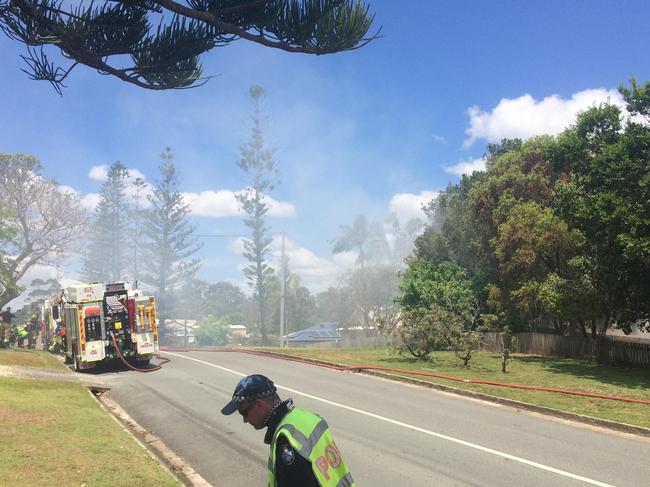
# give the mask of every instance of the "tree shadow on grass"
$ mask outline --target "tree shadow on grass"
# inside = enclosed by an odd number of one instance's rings
[[[575,377],[592,379],[602,383],[633,389],[643,389],[650,390],[650,371],[647,369],[612,365],[601,365],[579,360],[548,357],[516,357],[517,362],[532,364],[542,368],[546,371]]]

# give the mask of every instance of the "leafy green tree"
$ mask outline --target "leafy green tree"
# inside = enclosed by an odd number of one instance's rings
[[[29,46],[29,55],[25,57],[28,67],[27,72],[32,79],[49,81],[59,93],[68,74],[76,65],[85,65],[140,87],[158,90],[193,86],[202,81],[201,55],[215,48],[223,47],[240,39],[289,52],[321,55],[360,48],[378,35],[367,35],[374,18],[367,5],[358,0],[192,0],[186,3],[173,0],[156,0],[149,2],[103,2],[88,4],[79,0],[63,3],[52,0],[8,0],[0,4],[0,27],[9,37]],[[70,62],[65,68],[49,60],[47,47],[60,51],[62,58]],[[152,22],[152,16],[160,17],[160,22]]]
[[[204,313],[211,314],[217,318],[241,313],[247,301],[246,297],[239,287],[228,282],[217,282],[207,286],[203,294],[202,294],[205,308]]]
[[[468,329],[463,322],[460,321],[458,316],[451,314],[443,325],[442,333],[448,346],[454,353],[456,357],[463,361],[463,367],[469,367],[469,363],[474,353],[479,350],[482,342],[482,334],[476,330]]]
[[[342,286],[340,287],[330,287],[326,290],[321,292],[316,295],[316,311],[317,321],[324,322],[333,321],[338,322],[340,326],[344,327],[350,325],[350,319],[355,309],[354,301],[347,287]]]
[[[424,361],[428,360],[432,351],[446,348],[447,344],[444,330],[442,329],[442,325],[449,320],[449,315],[448,310],[433,304],[430,308],[420,308],[409,310],[405,310],[402,316],[401,325],[395,330],[401,339],[402,346],[412,355],[419,360]]]
[[[630,122],[621,130],[620,109],[607,105],[588,110],[579,116],[577,124],[568,135],[573,136],[581,148],[581,157],[575,164],[574,177],[568,182],[559,184],[556,197],[557,210],[570,226],[580,231],[584,238],[580,244],[581,255],[580,264],[588,281],[598,297],[600,319],[591,322],[593,336],[604,336],[611,325],[625,326],[650,315],[650,285],[647,276],[650,271],[650,160],[650,126]],[[631,111],[644,109],[638,104],[631,107]]]
[[[423,233],[415,241],[414,257],[435,264],[447,261],[453,261],[466,270],[476,293],[481,294],[488,281],[494,273],[494,258],[492,254],[485,251],[489,237],[483,230],[484,225],[478,221],[472,207],[470,196],[470,190],[485,177],[485,173],[475,172],[470,176],[463,176],[457,185],[450,185],[425,207],[429,222]]]
[[[80,237],[86,230],[87,215],[77,195],[63,189],[57,182],[42,175],[42,164],[32,156],[21,154],[0,154],[0,211],[3,215],[0,224],[0,307],[4,306],[23,292],[24,288],[19,282],[29,270],[38,264],[52,264],[78,250],[81,241]]]
[[[248,282],[253,289],[258,306],[260,330],[263,344],[267,345],[268,341],[266,325],[267,315],[267,289],[269,281],[273,273],[273,269],[266,263],[266,259],[272,239],[268,234],[268,228],[265,224],[265,217],[270,207],[265,201],[265,193],[273,189],[278,180],[278,171],[273,157],[275,152],[265,147],[262,131],[262,114],[260,104],[264,94],[264,90],[261,86],[255,85],[250,87],[249,94],[253,106],[251,139],[240,147],[241,157],[237,162],[238,167],[250,177],[249,185],[247,189],[236,196],[239,203],[246,216],[243,223],[252,231],[251,239],[244,239],[244,256],[250,263],[243,269]]]
[[[630,87],[625,86],[624,84],[619,87],[619,91],[623,96],[627,104],[627,109],[630,114],[642,116],[646,121],[650,122],[650,80],[646,81],[642,86],[638,84],[635,78],[630,79]]]
[[[49,297],[60,291],[62,287],[61,283],[54,277],[49,279],[35,279],[30,282],[27,298],[20,309],[16,311],[16,322],[27,322],[34,314],[40,319],[41,304]]]
[[[218,319],[211,315],[207,315],[200,320],[197,324],[196,337],[197,341],[200,346],[220,346],[228,343],[229,333],[228,323],[226,318],[220,318]]]
[[[510,321],[540,326],[544,320],[551,320],[559,333],[564,334],[569,323],[562,320],[562,316],[554,313],[552,308],[547,307],[542,295],[544,289],[548,290],[550,275],[570,282],[579,279],[572,261],[578,254],[578,248],[583,235],[576,230],[571,230],[565,222],[555,214],[550,207],[545,208],[534,202],[527,202],[515,206],[511,209],[505,222],[498,227],[494,246],[500,280],[501,296],[508,301],[507,308],[512,312]],[[554,291],[558,292],[562,289],[556,286]]]
[[[397,329],[403,340],[416,340],[419,344],[417,350],[432,350],[443,347],[450,348],[455,354],[467,366],[473,354],[479,348],[481,337],[478,331],[481,324],[480,303],[472,288],[472,284],[465,270],[453,261],[443,261],[436,265],[424,260],[412,259],[404,273],[400,296],[395,300],[403,308],[406,318]],[[425,324],[433,328],[426,333],[418,329]],[[433,342],[428,348],[422,343],[424,339],[429,339]],[[412,353],[412,344],[405,343],[406,348]],[[417,332],[409,331],[410,326]]]
[[[117,282],[123,280],[128,269],[130,255],[129,246],[125,244],[130,223],[128,219],[129,207],[126,198],[126,181],[129,175],[126,167],[118,161],[108,169],[107,179],[102,185],[99,194],[99,201],[95,210],[95,216],[89,238],[89,243],[84,253],[81,274],[82,278],[89,282]]]
[[[396,300],[404,310],[423,309],[428,309],[435,305],[446,310],[450,313],[459,317],[467,329],[477,329],[480,325],[479,312],[477,299],[466,271],[456,263],[452,261],[441,262],[436,265],[424,260],[412,260],[404,273],[402,282],[400,285],[401,293]]]
[[[179,181],[173,161],[173,153],[167,148],[161,156],[160,178],[152,188],[152,193],[147,196],[152,208],[148,211],[144,231],[148,243],[143,254],[144,267],[141,272],[143,281],[154,287],[158,300],[159,316],[162,324],[169,313],[173,308],[173,293],[187,280],[193,277],[200,267],[200,260],[191,257],[202,247],[192,235],[194,228],[188,220],[190,209],[179,189]]]
[[[462,268],[465,283],[476,300],[483,325],[501,332],[504,371],[517,331],[552,325],[558,333],[574,333],[578,330],[595,338],[602,337],[612,325],[627,329],[631,324],[646,320],[650,312],[650,224],[650,126],[645,121],[650,110],[650,83],[639,84],[633,79],[630,86],[620,88],[631,116],[623,122],[620,108],[609,104],[593,107],[579,115],[575,124],[557,137],[536,137],[527,141],[509,140],[488,147],[486,170],[462,177],[458,184],[451,185],[427,206],[428,226],[416,241],[414,254],[404,275],[400,304],[407,310],[426,310],[433,302],[437,308],[446,303],[432,297],[443,295],[439,284],[455,279],[437,275],[443,262]]]

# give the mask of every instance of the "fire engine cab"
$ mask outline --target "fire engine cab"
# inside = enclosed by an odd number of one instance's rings
[[[124,283],[101,284],[95,283],[72,286],[47,300],[43,308],[46,321],[50,323],[50,329],[58,325],[61,329],[62,349],[67,363],[72,363],[77,371],[94,367],[100,363],[115,359],[120,359],[139,366],[145,366],[159,349],[155,297],[143,295],[141,290],[135,289]]]

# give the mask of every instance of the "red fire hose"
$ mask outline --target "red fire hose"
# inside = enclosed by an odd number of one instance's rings
[[[245,353],[255,355],[268,356],[284,360],[332,369],[332,370],[357,372],[363,370],[372,370],[385,371],[402,374],[432,377],[458,382],[473,384],[486,385],[501,387],[566,394],[587,397],[633,403],[650,405],[650,400],[637,399],[619,396],[615,396],[553,388],[518,385],[491,381],[466,379],[433,373],[415,371],[370,365],[342,366],[324,363],[314,362],[295,357],[287,356],[282,356],[281,354],[239,349],[214,347],[208,348],[192,348],[170,347],[164,346],[160,350],[179,351],[184,351],[188,352],[195,351],[232,352]]]
[[[147,369],[138,368],[129,363],[124,357],[120,349],[117,344],[114,334],[110,333],[111,338],[115,349],[120,359],[126,366],[132,370],[140,372],[150,372],[155,371],[160,369],[163,364],[168,362],[171,360],[157,355],[155,356],[158,358],[164,361],[160,364],[155,366]]]

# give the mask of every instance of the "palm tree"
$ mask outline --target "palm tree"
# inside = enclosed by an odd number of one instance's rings
[[[358,252],[357,263],[361,269],[365,269],[365,264],[370,260],[380,260],[386,257],[388,246],[385,235],[380,226],[377,222],[368,222],[367,218],[363,215],[358,215],[355,219],[352,225],[341,225],[341,235],[333,240],[333,254],[355,250]]]
[[[361,286],[360,293],[360,302],[356,305],[363,315],[364,327],[367,331],[371,330],[370,307],[367,302],[367,286],[366,263],[370,261],[378,262],[385,258],[388,254],[388,246],[385,235],[381,228],[380,224],[373,222],[368,222],[367,218],[363,215],[358,215],[355,219],[352,225],[341,225],[341,235],[333,240],[333,253],[356,250],[358,253],[356,264],[360,267]]]

